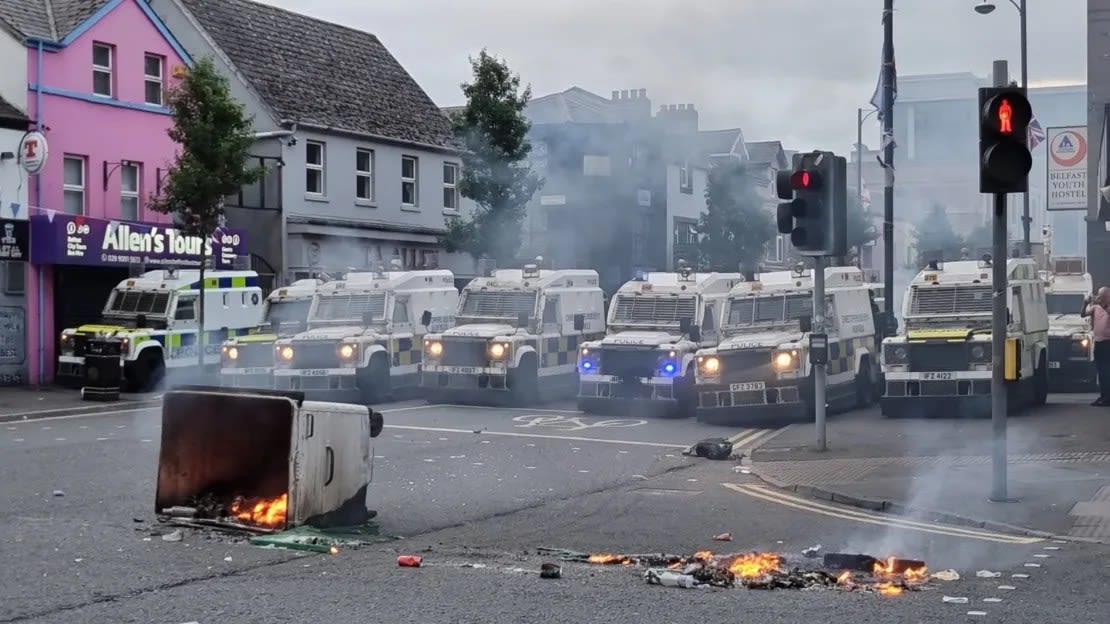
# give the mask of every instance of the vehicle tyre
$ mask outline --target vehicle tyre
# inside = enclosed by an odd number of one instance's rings
[[[686,418],[695,414],[697,403],[697,398],[693,365],[690,366],[682,377],[676,378],[673,383],[673,392],[675,399],[675,403],[672,409],[666,410],[665,415],[669,418]]]
[[[508,377],[510,395],[513,403],[518,406],[530,406],[539,402],[539,387],[537,359],[535,353],[527,353],[522,356],[518,366],[510,370]]]
[[[871,405],[875,399],[875,393],[876,387],[872,375],[870,359],[868,356],[864,356],[861,360],[858,372],[855,379],[856,401],[857,408],[865,408]]]
[[[125,391],[141,393],[154,391],[163,380],[165,375],[165,367],[162,352],[157,349],[148,348],[140,353],[138,358],[131,368],[131,373],[125,381]]]
[[[371,356],[369,365],[357,371],[356,376],[356,383],[363,403],[369,406],[386,401],[391,391],[390,367],[387,357],[384,353],[376,353]]]
[[[1042,352],[1038,359],[1038,366],[1034,374],[1034,387],[1033,406],[1042,406],[1047,403],[1048,389],[1048,370],[1045,352]]]

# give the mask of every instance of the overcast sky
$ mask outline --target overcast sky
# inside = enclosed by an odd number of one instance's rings
[[[881,0],[411,0],[388,2],[359,0],[263,0],[275,5],[375,33],[440,106],[462,104],[459,84],[470,76],[467,58],[483,47],[506,60],[538,96],[578,86],[607,97],[615,89],[646,88],[655,108],[664,103],[696,103],[704,129],[740,126],[749,140],[781,140],[792,149],[823,148],[847,153],[855,139],[856,108],[867,107],[878,77],[882,41]],[[1019,16],[1009,0],[1000,0],[994,13],[983,16],[972,10],[979,0],[895,0],[895,47],[899,75],[970,71],[986,77],[995,58],[1008,58],[1012,77],[1019,74]],[[1082,0],[1034,0],[1029,3],[1029,81],[1083,83],[1086,76],[1086,2]],[[864,129],[864,142],[875,146],[878,128],[870,124]]]

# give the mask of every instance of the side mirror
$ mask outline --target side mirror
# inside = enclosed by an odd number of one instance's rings
[[[367,311],[362,314],[362,324],[365,328],[374,324],[374,318],[372,312]]]
[[[807,315],[799,317],[799,324],[800,328],[803,333],[807,333],[811,332],[813,328],[812,323],[812,317]]]
[[[424,310],[421,316],[421,325],[427,328],[430,324],[432,320],[432,313],[428,310]]]
[[[526,312],[520,312],[517,317],[516,328],[523,328],[528,327],[529,323],[530,315]]]
[[[147,328],[147,316],[144,314],[138,314],[136,317],[136,328]]]
[[[688,318],[683,318],[679,320],[680,332],[683,334],[689,334],[691,330],[692,326],[692,319]]]
[[[700,342],[701,338],[700,327],[695,325],[690,327],[686,333],[687,333],[691,341],[696,342]]]
[[[370,437],[373,438],[378,437],[384,428],[384,418],[382,414],[371,409],[369,413],[370,429]]]
[[[585,319],[584,314],[575,314],[573,317],[573,325],[574,331],[583,331],[585,324]]]

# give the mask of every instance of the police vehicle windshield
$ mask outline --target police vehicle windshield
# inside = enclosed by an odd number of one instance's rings
[[[463,290],[458,317],[462,319],[468,319],[516,321],[520,313],[525,313],[531,318],[535,314],[539,292],[503,291],[488,290],[474,291]]]
[[[812,294],[792,294],[790,295],[753,296],[731,299],[726,326],[747,326],[765,324],[782,324],[796,321],[805,316],[812,316],[813,310]]]
[[[385,305],[385,293],[333,293],[319,296],[309,322],[313,324],[333,324],[340,322],[360,325],[368,312],[372,319],[384,321]]]
[[[1083,294],[1048,294],[1046,297],[1047,308],[1050,315],[1072,314],[1081,314],[1083,310],[1085,298]]]
[[[269,301],[267,308],[265,322],[270,323],[276,322],[281,323],[296,323],[303,322],[307,318],[311,304],[311,299],[301,299],[303,300],[275,301]]]
[[[695,319],[697,311],[697,299],[692,296],[681,297],[670,295],[617,295],[615,307],[610,325],[635,325],[641,327],[679,327],[682,318]]]
[[[170,302],[170,291],[143,291],[114,289],[104,312],[105,317],[124,318],[134,318],[138,315],[157,316],[166,317]]]

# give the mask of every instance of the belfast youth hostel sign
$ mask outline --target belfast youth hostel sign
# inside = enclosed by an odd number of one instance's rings
[[[1046,128],[1046,141],[1048,148],[1047,177],[1047,209],[1051,211],[1064,210],[1087,210],[1087,185],[1088,145],[1087,126]]]
[[[202,238],[187,235],[172,227],[160,225],[121,222],[55,213],[54,215],[35,215],[30,217],[31,241],[30,262],[36,264],[124,267],[137,263],[154,266],[177,267],[195,267],[201,259]],[[245,231],[221,227],[208,242],[207,253],[216,268],[233,269],[238,258],[247,256]]]

